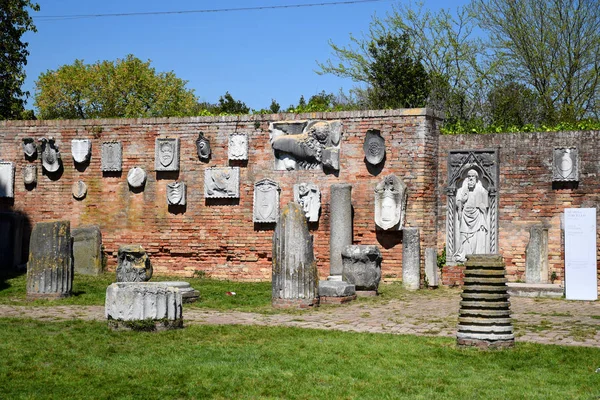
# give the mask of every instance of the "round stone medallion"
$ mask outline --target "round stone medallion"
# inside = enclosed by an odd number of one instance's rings
[[[87,185],[81,180],[74,183],[73,182],[72,189],[72,194],[75,199],[80,200],[84,198],[86,196],[87,192]]]
[[[134,167],[128,172],[127,179],[129,185],[134,188],[142,188],[145,184],[147,175],[144,169],[138,167]]]

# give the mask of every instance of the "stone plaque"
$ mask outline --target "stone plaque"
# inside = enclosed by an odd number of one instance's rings
[[[101,161],[101,165],[102,171],[108,172],[115,171],[117,172],[122,171],[122,146],[121,142],[117,141],[112,141],[108,142],[102,142]]]
[[[214,167],[205,169],[205,176],[204,191],[205,198],[239,198],[239,175],[240,171],[239,167]]]
[[[380,164],[383,160],[385,156],[385,142],[381,135],[380,131],[375,129],[369,129],[366,134],[363,149],[365,153],[365,157],[368,163],[372,165],[376,165]]]
[[[14,165],[12,162],[8,162],[0,161],[0,197],[14,198]]]
[[[183,182],[175,182],[167,184],[167,201],[169,205],[179,205],[181,206],[186,205],[186,184]]]
[[[205,137],[203,132],[200,132],[197,140],[196,141],[196,145],[198,157],[203,160],[207,160],[211,157],[211,152],[210,141]]]
[[[74,271],[77,274],[99,276],[103,271],[102,237],[100,227],[96,225],[88,225],[72,229],[71,234],[73,241],[73,248],[72,246]]]
[[[578,168],[578,150],[574,146],[569,148],[555,148],[553,156],[553,181],[579,181]]]
[[[71,146],[72,154],[73,158],[76,163],[84,163],[90,161],[92,143],[90,139],[73,139],[71,142]]]
[[[309,222],[316,222],[319,220],[319,216],[321,205],[321,194],[317,185],[309,183],[294,184],[294,201],[301,206]]]
[[[320,169],[324,166],[335,170],[339,170],[339,151],[342,132],[342,121],[281,121],[271,123],[269,127],[271,142],[275,157],[275,170],[305,170]]]
[[[146,171],[139,167],[134,167],[128,172],[127,179],[129,185],[133,188],[140,188],[144,186],[146,182],[147,176]]]
[[[589,300],[594,301],[598,299],[597,257],[596,253],[597,249],[596,208],[581,208],[579,209],[565,209],[564,221],[565,269],[565,294],[567,299],[574,300]]]
[[[392,174],[385,177],[383,181],[378,184],[375,189],[375,220],[377,227],[383,230],[400,230],[404,224],[404,218],[406,211],[408,193],[407,192],[407,187],[401,179]]]
[[[45,170],[49,172],[54,172],[58,171],[61,166],[61,157],[58,145],[56,145],[53,137],[49,137],[48,139],[44,138],[40,139],[41,145],[41,149],[42,165]]]
[[[447,264],[452,265],[465,262],[467,254],[494,254],[498,252],[498,197],[499,177],[498,154],[497,150],[459,150],[449,152],[448,160],[447,213],[446,245],[447,259]]]
[[[23,140],[22,138],[23,146],[23,151],[26,158],[33,158],[36,156],[37,152],[37,147],[33,138],[24,138]]]
[[[156,138],[155,145],[155,171],[179,171],[179,138]]]
[[[87,193],[87,185],[82,181],[80,180],[72,184],[72,194],[75,199],[79,200],[84,199]]]
[[[280,187],[275,181],[268,179],[264,179],[255,183],[254,188],[254,199],[253,222],[258,223],[272,223],[276,222],[279,214],[279,201]]]
[[[229,137],[228,156],[229,160],[248,160],[248,135],[244,133],[231,133]]]
[[[25,165],[23,169],[23,178],[24,184],[29,185],[31,185],[37,183],[37,165]]]

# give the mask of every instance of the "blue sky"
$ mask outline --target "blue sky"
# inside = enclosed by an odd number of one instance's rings
[[[350,32],[357,35],[367,31],[373,14],[384,17],[396,1],[392,0],[360,4],[229,12],[95,18],[44,20],[38,17],[71,15],[196,10],[322,3],[332,2],[336,0],[231,0],[211,1],[173,0],[169,2],[154,0],[36,0],[42,9],[33,15],[39,32],[26,34],[30,52],[24,89],[34,93],[34,83],[40,73],[71,63],[76,59],[83,59],[86,63],[122,58],[131,53],[143,60],[150,60],[157,71],[174,71],[177,76],[188,81],[187,87],[194,90],[200,100],[214,103],[227,91],[253,109],[268,108],[272,99],[277,100],[283,108],[296,104],[301,94],[307,98],[323,90],[336,93],[342,88],[346,91],[355,85],[351,80],[338,78],[331,75],[319,76],[314,72],[317,68],[316,60],[324,61],[330,57],[329,39],[338,44],[348,44]],[[436,0],[427,2],[428,8],[453,7],[465,1],[452,2]],[[28,108],[32,108],[33,102],[30,98]]]

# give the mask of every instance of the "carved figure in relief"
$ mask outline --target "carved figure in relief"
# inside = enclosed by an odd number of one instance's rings
[[[375,188],[375,221],[378,228],[385,230],[390,230],[394,228],[401,229],[404,223],[404,217],[406,210],[406,206],[408,194],[406,185],[398,178],[392,174],[385,177]]]
[[[59,170],[60,166],[60,162],[61,158],[58,145],[56,145],[53,137],[49,137],[48,139],[44,138],[40,139],[41,144],[42,160],[42,164],[44,168],[49,172],[55,172]]]
[[[197,153],[200,159],[204,159],[205,160],[209,158],[210,158],[211,153],[211,149],[209,140],[205,137],[203,132],[200,132],[197,140],[196,141]]]
[[[205,169],[205,197],[210,198],[239,198],[239,167],[233,167],[231,168],[209,168]]]
[[[317,222],[319,218],[319,213],[321,205],[321,197],[319,189],[315,184],[307,183],[301,183],[294,186],[294,199],[297,204],[301,205],[306,217],[311,222]]]
[[[160,145],[160,161],[162,165],[166,167],[172,163],[174,158],[174,146],[171,142],[165,141],[163,141]]]
[[[474,169],[470,169],[462,185],[458,190],[456,196],[456,202],[458,221],[458,250],[456,254],[456,261],[461,262],[466,261],[466,255],[473,254],[487,254],[489,247],[488,242],[490,229],[488,220],[489,198],[488,192],[483,186],[480,181],[478,172]]]
[[[175,182],[167,184],[167,200],[169,205],[186,205],[186,187],[185,183],[181,182]]]

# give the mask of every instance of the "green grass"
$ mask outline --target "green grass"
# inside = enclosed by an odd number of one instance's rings
[[[597,399],[600,395],[600,374],[594,372],[600,365],[600,349],[518,343],[515,349],[503,351],[481,351],[474,349],[456,349],[452,339],[378,334],[370,334],[274,327],[210,326],[190,326],[180,330],[156,333],[108,331],[106,323],[77,321],[49,323],[25,319],[0,319],[0,399],[114,399],[118,398],[163,399],[169,398],[266,399],[399,399]]]

